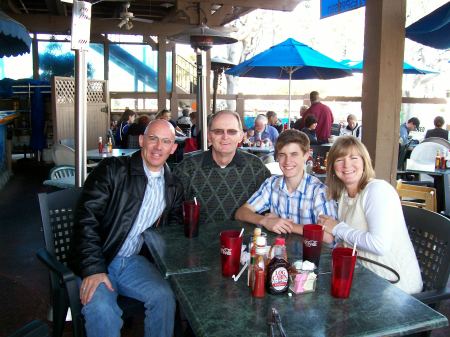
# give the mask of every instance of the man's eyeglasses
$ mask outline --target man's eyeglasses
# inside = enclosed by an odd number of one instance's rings
[[[213,129],[209,131],[216,136],[222,136],[226,133],[229,136],[236,136],[239,132],[239,130],[233,129],[226,129],[228,130],[220,129]]]
[[[148,135],[147,138],[149,143],[153,145],[158,144],[156,143],[161,142],[163,146],[168,147],[172,145],[174,141],[168,138],[160,138],[154,135]]]

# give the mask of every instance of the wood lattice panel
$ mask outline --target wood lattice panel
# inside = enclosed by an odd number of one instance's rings
[[[74,138],[75,132],[75,82],[74,78],[60,77],[54,77],[52,85],[53,99],[53,125],[54,143],[59,143],[60,139]],[[88,80],[87,87],[87,96],[86,100],[87,104],[87,126],[86,133],[87,149],[94,149],[97,145],[98,137],[102,136],[106,138],[110,118],[108,110],[109,101],[107,81],[97,80]]]

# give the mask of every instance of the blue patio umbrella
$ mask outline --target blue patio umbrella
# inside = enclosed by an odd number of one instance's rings
[[[403,62],[403,73],[406,74],[436,74],[437,72],[417,68],[406,62]],[[357,73],[362,73],[363,71],[363,61],[358,61],[344,60],[340,62],[351,68],[352,72]]]
[[[31,39],[25,27],[20,23],[14,20],[2,11],[0,11],[0,58],[2,57],[17,56],[26,53],[30,52],[31,43]]]
[[[407,27],[405,36],[410,39],[422,44],[439,49],[446,49],[450,48],[450,1],[444,5]]]
[[[245,77],[280,79],[289,79],[289,119],[290,121],[291,99],[291,80],[302,79],[332,79],[344,77],[352,75],[351,69],[347,66],[330,58],[308,46],[291,38],[285,41],[272,47],[267,50],[262,52],[234,67],[227,70],[225,74],[236,76]]]

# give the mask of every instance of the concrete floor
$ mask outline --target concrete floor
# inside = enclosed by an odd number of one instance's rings
[[[41,229],[37,193],[48,191],[41,183],[47,178],[50,167],[45,165],[39,165],[31,160],[18,160],[14,166],[14,175],[4,188],[0,192],[0,331],[0,337],[6,337],[20,327],[33,320],[37,319],[47,322],[51,328],[51,323],[46,320],[50,301],[48,272],[35,256],[36,251],[44,245],[43,236]],[[137,322],[133,327],[125,330],[122,335],[131,337],[143,335],[143,325]],[[433,331],[432,336],[437,337],[450,336],[450,327]],[[441,304],[440,311],[450,318],[450,299]],[[71,336],[70,325],[63,336]]]

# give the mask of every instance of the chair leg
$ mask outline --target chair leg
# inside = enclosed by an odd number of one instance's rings
[[[68,305],[67,300],[64,294],[60,291],[54,293],[53,300],[53,328],[52,337],[62,337],[65,324],[66,317],[68,309]]]

